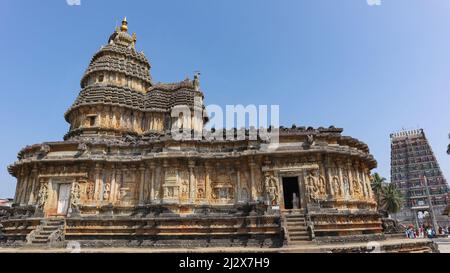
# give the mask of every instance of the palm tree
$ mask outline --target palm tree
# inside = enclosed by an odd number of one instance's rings
[[[383,187],[383,193],[381,197],[381,208],[387,212],[387,213],[392,214],[399,212],[401,208],[403,202],[403,198],[402,194],[398,191],[396,187],[393,183],[389,183],[389,184]]]
[[[379,209],[381,204],[380,204],[383,193],[384,184],[386,180],[386,178],[382,177],[377,173],[376,173],[372,175],[372,189],[375,195]]]

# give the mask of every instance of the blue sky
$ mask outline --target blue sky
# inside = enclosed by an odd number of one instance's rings
[[[6,172],[6,166],[16,160],[17,152],[26,145],[62,139],[69,127],[62,116],[79,93],[79,81],[93,54],[104,44],[124,15],[128,17],[130,31],[138,34],[137,48],[144,51],[152,64],[152,76],[155,81],[170,82],[181,80],[198,70],[202,72],[202,86],[208,104],[280,104],[281,125],[324,126],[333,125],[344,128],[344,134],[353,136],[367,143],[379,164],[378,172],[389,178],[390,150],[389,134],[402,128],[424,128],[446,177],[450,179],[450,156],[445,153],[450,131],[450,11],[450,0],[381,0],[381,6],[369,6],[365,0],[181,0],[145,1],[81,0],[81,6],[68,6],[65,0],[0,0],[0,122],[2,126],[0,162],[0,197],[13,197],[16,181]]]

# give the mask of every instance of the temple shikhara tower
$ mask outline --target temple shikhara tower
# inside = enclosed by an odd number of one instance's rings
[[[81,81],[81,91],[64,116],[71,127],[62,141],[48,142],[25,147],[18,153],[18,160],[7,169],[17,180],[17,188],[13,206],[6,220],[2,222],[7,244],[55,244],[71,240],[92,246],[119,245],[146,246],[245,246],[253,245],[275,247],[312,240],[374,240],[382,237],[381,223],[370,184],[370,172],[377,165],[367,145],[356,139],[341,134],[343,130],[332,126],[327,128],[297,127],[279,129],[279,146],[271,151],[262,147],[269,141],[263,138],[251,139],[247,130],[244,138],[230,139],[198,137],[180,140],[174,137],[173,126],[195,136],[202,132],[227,134],[231,131],[203,129],[208,120],[203,101],[204,93],[200,86],[199,75],[176,83],[155,83],[151,76],[151,64],[144,54],[136,50],[137,36],[128,32],[128,23],[125,19],[99,51],[95,53]],[[191,111],[192,115],[172,114],[178,109],[186,107]]]
[[[449,188],[430,145],[422,128],[417,130],[403,131],[391,134],[391,180],[401,192],[405,200],[404,205],[400,213],[396,215],[399,220],[408,223],[415,223],[419,225],[426,224],[431,224],[432,215],[431,210],[433,208],[437,223],[442,226],[448,225],[450,221],[447,216],[442,216],[444,209],[449,203]]]

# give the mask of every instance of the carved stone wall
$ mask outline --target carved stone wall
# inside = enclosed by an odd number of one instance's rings
[[[18,179],[16,202],[33,205],[45,210],[55,210],[55,205],[48,205],[49,202],[57,202],[56,195],[50,193],[58,190],[52,188],[51,181],[63,179],[73,181],[71,206],[76,207],[83,205],[93,206],[104,205],[131,206],[166,203],[175,204],[201,204],[224,205],[259,201],[271,206],[279,206],[282,202],[282,180],[279,172],[291,172],[299,177],[301,196],[307,204],[320,204],[343,209],[356,209],[366,203],[366,208],[375,209],[367,167],[361,162],[349,161],[344,164],[339,158],[328,158],[325,164],[320,160],[284,157],[270,158],[268,165],[260,158],[237,160],[193,160],[189,162],[182,160],[149,161],[137,164],[118,163],[112,164],[100,164],[88,163],[68,166],[56,165],[43,166],[30,170],[24,169]]]

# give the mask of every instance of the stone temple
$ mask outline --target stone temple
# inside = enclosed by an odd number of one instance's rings
[[[268,141],[261,138],[250,139],[248,129],[244,138],[229,140],[201,137],[188,140],[176,140],[171,129],[176,125],[193,132],[203,132],[208,121],[198,76],[175,83],[154,83],[150,74],[151,65],[143,53],[136,51],[136,34],[129,35],[126,18],[108,41],[93,57],[81,81],[81,92],[64,116],[70,127],[63,141],[49,142],[25,147],[19,152],[17,161],[7,169],[18,180],[13,206],[2,221],[6,245],[37,244],[56,244],[72,241],[91,246],[260,246],[275,247],[309,241],[340,241],[348,239],[369,240],[382,238],[382,226],[370,184],[370,171],[377,165],[366,144],[356,139],[342,135],[342,128],[279,127],[279,145],[273,151],[262,148]],[[200,115],[172,117],[172,110],[185,105],[194,113],[200,111]],[[225,134],[230,131],[208,130]]]

